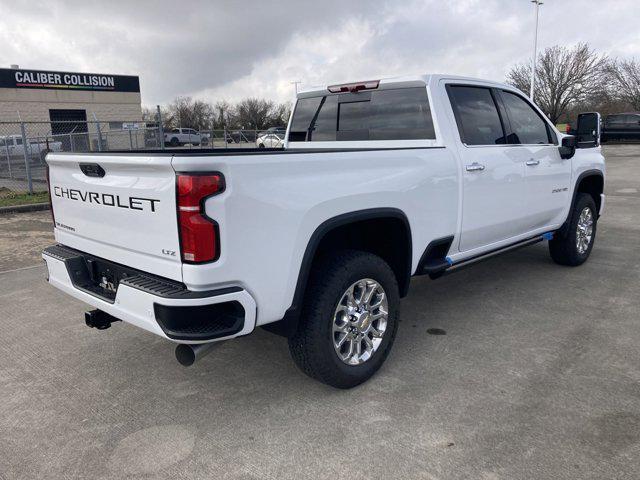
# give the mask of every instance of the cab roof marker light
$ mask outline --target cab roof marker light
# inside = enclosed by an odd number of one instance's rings
[[[380,80],[374,80],[370,81],[358,82],[353,83],[337,85],[333,85],[328,87],[329,92],[334,93],[343,93],[350,92],[354,93],[362,90],[366,90],[377,89],[379,86]]]

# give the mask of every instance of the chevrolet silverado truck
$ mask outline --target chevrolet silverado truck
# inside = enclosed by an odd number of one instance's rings
[[[177,343],[176,355],[181,364],[190,365],[222,341],[250,334],[259,326],[286,336],[294,362],[310,377],[339,388],[350,388],[367,380],[380,368],[390,352],[398,328],[400,299],[408,294],[411,277],[428,274],[433,280],[492,256],[541,241],[548,241],[551,258],[560,265],[578,266],[588,259],[594,244],[598,218],[604,206],[604,160],[596,137],[577,145],[575,137],[561,134],[525,95],[507,84],[443,75],[428,75],[336,85],[299,92],[287,129],[284,149],[53,153],[47,156],[56,244],[43,251],[50,284],[95,308],[84,315],[87,325],[102,329],[119,319]]]

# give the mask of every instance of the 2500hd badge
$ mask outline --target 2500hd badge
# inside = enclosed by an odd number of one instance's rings
[[[78,201],[111,207],[115,207],[127,209],[144,211],[148,208],[151,212],[155,212],[155,204],[160,202],[160,200],[140,197],[127,197],[122,202],[120,196],[112,194],[87,191],[83,191],[78,189],[71,189],[58,186],[54,186],[53,191],[54,195],[61,198],[66,198],[71,200]]]

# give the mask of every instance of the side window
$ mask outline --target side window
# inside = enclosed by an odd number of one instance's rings
[[[505,143],[505,135],[500,117],[490,89],[482,87],[450,85],[447,89],[463,143],[470,145],[492,145]]]
[[[507,112],[513,135],[513,140],[509,143],[528,144],[545,144],[552,143],[546,123],[528,102],[516,94],[502,90],[502,96]]]

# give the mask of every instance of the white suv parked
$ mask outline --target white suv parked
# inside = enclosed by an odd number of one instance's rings
[[[188,144],[195,146],[199,146],[202,140],[201,134],[196,130],[189,128],[175,128],[164,134],[164,138],[165,144],[174,147],[182,146]]]

